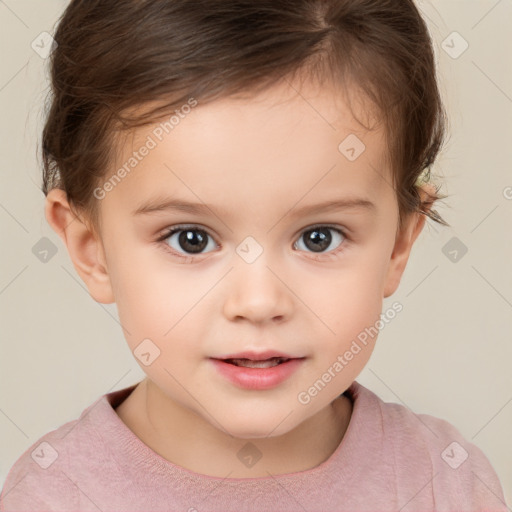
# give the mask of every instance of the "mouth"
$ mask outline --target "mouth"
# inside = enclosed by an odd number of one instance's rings
[[[240,358],[210,358],[220,376],[240,388],[257,391],[268,390],[276,387],[283,383],[301,368],[306,358],[305,357],[297,358],[279,357],[275,356],[264,359],[259,355],[257,355],[258,359]]]
[[[274,357],[269,359],[261,360],[254,360],[245,358],[233,359],[220,359],[220,361],[236,366],[250,368],[269,368],[277,366],[291,360],[291,358]]]

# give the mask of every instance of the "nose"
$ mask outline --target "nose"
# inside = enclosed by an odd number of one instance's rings
[[[281,322],[290,318],[293,310],[293,294],[288,287],[286,277],[272,267],[266,257],[265,252],[255,261],[249,264],[241,259],[235,263],[233,270],[229,274],[225,300],[223,310],[225,317],[232,321],[239,321],[246,320],[252,323]]]

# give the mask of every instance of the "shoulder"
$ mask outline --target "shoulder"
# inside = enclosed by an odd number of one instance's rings
[[[10,469],[0,495],[0,512],[12,512],[22,510],[43,510],[47,511],[70,510],[97,510],[93,503],[88,504],[86,495],[76,482],[76,469],[81,467],[90,473],[99,472],[101,459],[97,454],[106,452],[104,443],[95,425],[101,405],[105,400],[105,394],[83,411],[79,418],[64,424],[41,437],[27,448]],[[98,406],[95,414],[89,415],[92,409]]]
[[[431,493],[438,510],[448,510],[458,506],[461,510],[473,510],[478,506],[498,511],[507,510],[501,485],[497,475],[489,461],[481,449],[464,438],[458,429],[447,421],[427,414],[418,414],[401,404],[385,402],[367,388],[361,390],[365,397],[365,401],[376,409],[382,426],[383,444],[394,459],[395,477],[398,488],[401,482],[411,482],[414,476],[417,480],[414,484],[424,483],[424,488],[418,487],[418,492]]]

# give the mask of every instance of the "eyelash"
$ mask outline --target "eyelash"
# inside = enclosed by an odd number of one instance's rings
[[[167,229],[162,235],[157,238],[156,242],[163,245],[164,250],[165,250],[173,255],[183,259],[185,263],[193,262],[195,258],[209,253],[202,253],[185,255],[176,251],[164,242],[174,234],[181,231],[203,231],[215,241],[215,239],[206,228],[198,225],[178,225]],[[308,227],[302,230],[299,235],[298,240],[307,232],[320,228],[327,228],[337,232],[344,238],[337,248],[328,252],[318,253],[310,252],[308,257],[317,261],[324,261],[336,257],[339,253],[344,252],[349,241],[349,238],[344,229],[327,224],[317,224]]]

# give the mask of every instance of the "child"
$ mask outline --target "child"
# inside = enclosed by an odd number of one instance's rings
[[[446,421],[386,402],[355,381],[371,356],[379,326],[402,310],[397,301],[383,314],[381,301],[396,292],[411,250],[427,218],[448,225],[431,207],[440,197],[428,174],[443,143],[445,115],[435,77],[434,55],[427,28],[412,0],[72,0],[59,24],[51,62],[52,102],[43,134],[44,184],[47,220],[63,240],[75,267],[95,302],[116,304],[127,343],[147,377],[136,385],[103,395],[74,420],[40,438],[12,466],[1,495],[1,510],[204,511],[507,510],[500,483],[486,456]]]

